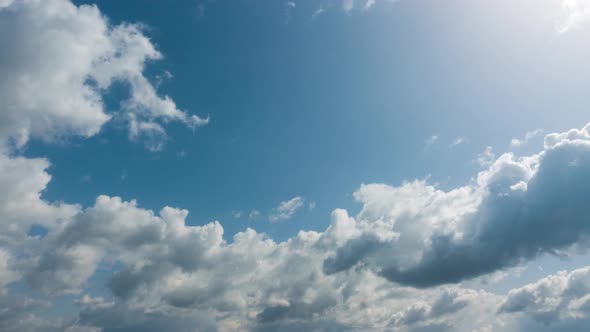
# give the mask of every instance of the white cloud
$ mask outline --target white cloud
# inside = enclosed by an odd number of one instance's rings
[[[347,12],[351,11],[354,7],[354,0],[342,0],[342,7],[345,12]]]
[[[544,324],[554,324],[565,321],[585,319],[590,317],[590,267],[586,267],[569,272],[561,271],[554,275],[548,276],[538,281],[510,291],[500,307],[500,312],[507,313],[523,313]]]
[[[324,13],[325,13],[326,10],[325,9],[323,6],[320,6],[319,8],[312,13],[312,19],[316,19],[314,18],[318,17]]]
[[[537,130],[530,131],[526,133],[524,138],[522,139],[513,138],[511,141],[510,145],[513,147],[517,147],[522,146],[528,144],[529,141],[535,137],[543,133],[543,129],[535,129]]]
[[[288,24],[290,21],[292,16],[292,12],[296,6],[296,3],[292,1],[287,1],[285,4],[285,24]]]
[[[279,206],[274,209],[273,210],[269,217],[270,222],[275,222],[287,220],[292,218],[295,213],[302,207],[304,206],[304,202],[305,200],[301,197],[297,196],[287,201],[280,202]]]
[[[479,165],[483,167],[486,167],[492,164],[495,158],[495,155],[491,146],[487,146],[483,152],[479,154],[478,155],[476,160]]]
[[[170,97],[158,95],[154,87],[143,74],[146,62],[163,58],[143,32],[141,25],[127,24],[111,26],[95,6],[76,6],[65,0],[28,0],[14,2],[0,9],[0,22],[4,28],[0,30],[0,47],[3,51],[0,57],[0,109],[0,139],[3,143],[10,138],[17,147],[21,147],[32,137],[53,141],[69,135],[92,136],[114,115],[105,113],[102,97],[114,81],[121,81],[129,86],[130,98],[121,103],[121,110],[117,115],[129,121],[131,138],[137,138],[144,134],[161,140],[166,135],[159,122],[180,121],[192,128],[206,124],[209,120],[181,111]],[[159,144],[151,144],[151,148],[159,148]]]
[[[569,31],[580,27],[590,19],[590,1],[586,0],[562,0],[561,4],[563,12],[563,17],[559,24],[557,29],[559,33],[564,33]]]
[[[33,225],[39,225],[51,230],[58,229],[79,211],[80,206],[59,203],[53,204],[47,202],[40,197],[52,177],[44,170],[49,167],[49,162],[44,159],[32,159],[20,157],[8,157],[0,152],[0,202],[0,226],[3,230],[0,234],[0,244],[13,245],[26,241],[28,229]]]
[[[376,4],[377,0],[341,0],[341,6],[343,10],[347,13],[351,12],[351,11],[356,9],[361,10],[367,10],[371,8]],[[398,0],[387,0],[387,2],[395,2]]]
[[[22,173],[11,187],[14,196],[20,187],[32,201],[15,200],[7,214],[16,216],[33,202],[48,211],[47,220],[55,219],[44,238],[30,239],[28,251],[21,251],[17,243],[3,242],[5,268],[18,274],[0,274],[5,283],[23,275],[33,288],[50,297],[62,293],[81,294],[77,302],[81,309],[72,329],[90,328],[188,331],[196,326],[213,330],[328,330],[365,329],[413,331],[417,330],[490,331],[525,331],[518,315],[494,314],[503,302],[503,313],[540,310],[533,306],[546,300],[530,301],[528,306],[516,306],[517,289],[505,298],[485,292],[462,288],[461,284],[416,289],[402,285],[429,286],[493,272],[542,252],[573,244],[588,231],[581,220],[573,217],[585,211],[585,201],[571,198],[587,186],[582,180],[590,170],[590,135],[585,128],[566,133],[547,135],[545,150],[538,155],[521,159],[505,154],[479,175],[476,183],[449,191],[441,191],[421,181],[409,182],[397,187],[380,184],[363,185],[354,195],[362,204],[362,211],[354,218],[341,208],[333,211],[330,226],[322,232],[301,232],[281,243],[250,229],[236,234],[231,241],[224,241],[222,225],[215,221],[202,226],[186,226],[187,210],[165,207],[157,213],[116,197],[99,196],[93,206],[83,209],[66,205],[51,206],[36,196],[47,184],[46,161],[31,159],[9,159],[8,163],[29,162],[39,168],[17,167]],[[557,313],[561,322],[583,314],[586,289],[571,285],[551,292],[553,298],[573,294],[566,308]],[[101,265],[117,265],[106,282],[113,298],[108,300],[82,295],[91,277]],[[526,216],[520,206],[543,207],[534,217],[518,219],[522,227],[514,226],[515,214]],[[282,204],[282,211],[291,211],[304,200],[297,197]],[[8,306],[7,312],[25,312],[39,309]],[[44,323],[63,331],[70,326],[56,321]],[[23,324],[24,320],[16,321],[0,316],[0,324]],[[559,222],[541,217],[557,213],[565,217]],[[556,195],[568,202],[568,210],[562,210]],[[578,166],[571,169],[568,158],[579,158]],[[27,186],[30,177],[24,174],[36,174],[40,179]],[[526,183],[522,189],[512,190],[513,183]]]
[[[438,142],[439,138],[437,135],[434,135],[424,141],[425,147],[427,148],[433,145]]]
[[[365,10],[367,10],[371,8],[376,2],[376,0],[367,0],[363,8]]]
[[[457,146],[462,144],[466,144],[468,142],[467,138],[463,137],[457,137],[449,146],[449,148],[453,148]]]
[[[10,254],[5,249],[0,248],[0,289],[4,288],[7,284],[11,282],[19,279],[20,277],[16,271],[14,271],[11,262],[12,258]]]
[[[325,273],[337,273],[358,266],[367,267],[394,282],[420,287],[429,287],[446,283],[455,283],[510,267],[544,254],[566,249],[575,245],[585,246],[590,232],[586,221],[590,208],[582,198],[589,194],[587,181],[590,177],[590,125],[583,128],[570,130],[566,133],[546,135],[544,150],[538,154],[517,159],[511,154],[503,154],[485,170],[479,173],[475,184],[444,192],[422,182],[407,183],[400,187],[392,187],[380,184],[365,185],[354,195],[364,205],[356,223],[361,235],[348,241],[338,249],[338,254],[325,261],[324,269]]]
[[[76,216],[64,229],[48,239],[48,245],[37,264],[29,273],[29,279],[36,277],[33,285],[44,290],[71,292],[78,291],[101,262],[116,262],[120,268],[111,277],[108,284],[115,301],[83,296],[76,302],[82,307],[77,322],[81,326],[109,329],[114,327],[145,330],[150,325],[156,330],[192,331],[188,327],[201,326],[205,329],[236,330],[299,330],[305,327],[316,329],[346,329],[352,325],[362,329],[378,326],[433,326],[443,323],[452,326],[468,305],[486,303],[493,299],[489,294],[454,288],[435,289],[424,291],[394,289],[383,279],[366,270],[351,271],[347,274],[327,275],[322,273],[323,263],[337,246],[356,236],[355,222],[344,210],[334,211],[331,225],[323,233],[302,232],[286,241],[278,243],[250,229],[236,234],[230,244],[222,239],[223,229],[217,221],[201,226],[188,226],[184,223],[188,211],[166,207],[157,214],[139,207],[135,201],[126,202],[116,197],[99,196],[94,205]],[[412,322],[406,309],[411,305],[427,308],[421,323]],[[395,312],[405,318],[391,318]]]
[[[256,220],[261,216],[261,212],[259,210],[253,209],[253,211],[252,209],[248,215],[248,219],[251,220]]]

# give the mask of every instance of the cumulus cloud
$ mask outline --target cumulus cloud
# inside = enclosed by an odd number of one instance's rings
[[[32,285],[39,289],[75,293],[83,288],[84,280],[100,264],[116,263],[119,267],[107,283],[115,302],[83,295],[77,302],[81,309],[75,327],[100,328],[104,331],[173,329],[178,331],[211,330],[298,330],[305,328],[320,330],[361,330],[378,326],[384,327],[456,326],[452,320],[476,299],[480,301],[494,299],[488,294],[454,288],[434,289],[426,291],[392,288],[388,281],[366,270],[349,271],[345,274],[327,275],[322,272],[324,260],[340,245],[357,235],[354,222],[343,209],[334,211],[330,226],[323,232],[302,232],[284,242],[278,243],[251,229],[236,234],[230,243],[223,240],[223,227],[216,222],[200,226],[186,226],[187,211],[166,207],[157,214],[142,208],[132,201],[126,202],[116,197],[100,196],[94,205],[80,212],[64,229],[54,236],[38,263],[44,269],[34,268],[29,273],[40,276]],[[405,309],[417,300],[416,308],[426,308],[421,323],[411,319],[415,314]]]
[[[134,139],[144,135],[161,139],[165,133],[159,122],[179,121],[192,128],[206,124],[209,120],[179,110],[171,97],[158,95],[155,88],[142,73],[148,61],[161,59],[162,55],[143,33],[141,25],[131,24],[111,25],[95,6],[76,6],[65,0],[27,0],[4,3],[0,8],[0,47],[3,51],[0,55],[0,109],[0,140],[4,144],[9,138],[14,146],[21,147],[32,137],[53,141],[69,135],[94,136],[105,122],[118,115],[129,123],[130,135]],[[113,114],[105,111],[102,97],[114,82],[120,82],[129,87],[129,97],[120,104],[121,113]],[[151,143],[150,147],[155,149],[159,146]]]
[[[422,181],[409,182],[397,187],[380,184],[362,185],[354,197],[363,204],[361,212],[352,218],[346,210],[334,209],[330,225],[322,232],[302,232],[283,242],[277,242],[251,229],[236,234],[230,242],[223,239],[224,230],[219,221],[192,227],[185,223],[188,211],[167,206],[157,213],[140,207],[137,202],[108,196],[99,196],[91,207],[50,205],[51,218],[63,220],[48,226],[48,235],[36,239],[38,250],[24,251],[17,256],[27,264],[11,264],[13,246],[6,246],[5,266],[19,266],[19,273],[1,277],[8,283],[21,275],[35,289],[49,297],[61,294],[83,294],[91,277],[100,266],[112,266],[106,284],[113,299],[109,300],[83,295],[77,302],[80,307],[78,317],[70,323],[49,322],[62,329],[143,330],[149,329],[202,330],[298,330],[303,329],[336,330],[395,329],[406,331],[433,330],[472,331],[476,330],[515,331],[521,320],[516,316],[504,314],[528,310],[535,313],[537,301],[514,290],[505,299],[493,294],[454,286],[428,287],[458,281],[503,269],[545,252],[565,249],[574,244],[584,245],[586,205],[583,179],[590,170],[586,160],[590,154],[588,128],[547,136],[545,150],[537,155],[518,159],[509,154],[501,156],[470,185],[447,191],[439,190]],[[585,289],[578,287],[553,290],[557,297],[573,294],[567,305],[569,311],[556,314],[569,320],[584,311]],[[40,183],[27,189],[31,193],[42,190],[48,178]],[[46,164],[41,163],[35,172],[43,175]],[[64,217],[59,217],[60,208],[69,209]],[[565,208],[557,198],[569,201]]]
[[[513,266],[542,254],[565,250],[571,246],[585,243],[590,232],[588,218],[590,208],[585,199],[590,193],[587,181],[590,177],[590,125],[579,130],[573,129],[566,133],[548,135],[545,140],[545,150],[530,157],[517,158],[510,154],[503,154],[486,170],[479,174],[475,184],[445,192],[421,182],[409,183],[397,188],[384,185],[365,185],[354,195],[364,206],[357,222],[360,234],[339,248],[337,254],[324,262],[325,273],[337,273],[358,265],[369,267],[389,280],[417,287],[427,287],[447,283],[454,283]]]
[[[440,326],[439,318],[458,312],[464,308],[473,301],[477,300],[480,296],[475,291],[460,289],[462,290],[444,290],[433,302],[423,302],[415,303],[402,311],[400,311],[393,315],[392,320],[395,326],[405,325]]]
[[[274,208],[269,218],[271,222],[285,221],[292,218],[297,211],[304,206],[305,202],[304,198],[300,197],[301,196],[297,196],[289,200],[281,202],[278,207]]]
[[[502,304],[499,311],[503,313],[523,313],[530,316],[534,319],[545,324],[553,324],[574,319],[584,319],[590,317],[590,267],[585,267],[571,272],[562,271],[544,278],[534,283],[526,285],[520,288],[511,290]]]
[[[45,188],[52,177],[45,171],[50,165],[46,159],[39,158],[9,157],[0,152],[0,202],[0,225],[3,230],[0,234],[0,244],[16,244],[26,239],[27,232],[32,225],[38,225],[50,229],[55,229],[79,211],[79,206],[64,204],[51,204],[41,198],[41,193]]]
[[[162,312],[156,311],[150,312],[120,304],[121,305],[105,305],[102,303],[86,303],[83,307],[79,314],[77,328],[85,327],[89,331],[114,332],[117,331],[134,331],[151,332],[168,331],[191,332],[198,331],[209,332],[218,331],[214,320],[209,316],[195,312],[191,312],[190,314],[178,312]]]

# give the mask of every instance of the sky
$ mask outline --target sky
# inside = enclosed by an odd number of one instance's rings
[[[590,253],[590,129],[588,112],[590,0],[507,1],[317,0],[219,0],[147,1],[0,0],[0,331],[301,331],[578,331],[590,328]]]

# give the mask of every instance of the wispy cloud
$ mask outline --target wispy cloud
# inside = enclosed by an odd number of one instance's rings
[[[426,149],[427,148],[437,143],[439,139],[439,136],[435,135],[432,136],[424,141],[425,145]]]
[[[287,1],[285,4],[285,24],[287,24],[291,21],[292,13],[292,12],[296,6],[296,3],[293,1]]]
[[[350,12],[354,7],[354,0],[343,0],[342,3],[342,7],[345,12]]]
[[[248,219],[252,221],[252,220],[256,220],[261,216],[261,212],[259,210],[253,209],[253,211],[252,209],[248,215]]]
[[[321,15],[326,11],[324,7],[320,5],[320,7],[315,11],[314,12],[312,15],[312,19],[314,19]]]
[[[449,146],[449,148],[453,148],[459,145],[463,144],[468,143],[468,139],[464,137],[457,137]]]
[[[511,141],[510,145],[513,147],[518,147],[524,145],[525,145],[533,138],[543,133],[543,129],[535,129],[537,130],[530,131],[526,133],[524,138],[522,139],[513,138]]]
[[[289,200],[281,202],[278,207],[274,209],[269,217],[270,222],[275,222],[287,220],[292,218],[297,211],[304,206],[304,198],[300,197],[301,196],[297,196]]]
[[[478,164],[484,167],[488,166],[492,164],[495,158],[495,155],[491,146],[487,146],[483,152],[479,154],[478,155],[476,160]]]

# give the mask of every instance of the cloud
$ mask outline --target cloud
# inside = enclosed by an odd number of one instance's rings
[[[590,19],[590,1],[586,0],[562,0],[561,5],[563,12],[563,17],[558,26],[556,30],[560,33],[564,33],[580,27],[587,21]]]
[[[510,145],[513,147],[517,147],[528,144],[529,141],[533,138],[543,133],[543,129],[535,129],[537,130],[527,132],[524,138],[522,139],[513,138],[511,141]]]
[[[296,6],[296,3],[292,1],[287,1],[285,4],[285,24],[287,24],[291,21],[292,13],[292,12]]]
[[[212,331],[218,331],[214,320],[210,317],[203,313],[192,312],[190,315],[180,313],[160,312],[159,311],[147,312],[124,305],[100,305],[103,303],[93,304],[86,303],[80,313],[78,320],[78,324],[87,328],[97,328],[102,332],[129,331],[155,332],[162,331],[173,331],[186,332],[201,331],[205,332]]]
[[[253,211],[252,209],[248,215],[248,219],[250,220],[254,220],[258,219],[261,215],[261,212],[259,210],[253,209]]]
[[[437,135],[434,135],[424,141],[425,147],[427,148],[433,145],[438,142],[439,138]]]
[[[494,162],[495,158],[495,154],[493,153],[493,149],[491,146],[487,146],[483,152],[479,154],[478,155],[476,160],[479,165],[483,167],[487,167],[491,165]]]
[[[41,198],[41,192],[44,191],[52,176],[45,171],[50,165],[46,159],[38,158],[10,157],[0,153],[0,202],[0,225],[3,230],[0,235],[0,244],[15,245],[26,240],[28,231],[32,225],[38,225],[51,230],[56,229],[79,211],[79,206],[66,204],[52,204],[45,201]]]
[[[363,10],[367,10],[371,8],[376,4],[377,0],[341,0],[341,6],[343,10],[347,13],[351,12],[351,11],[356,9]],[[388,0],[388,2],[394,2],[398,0],[396,0]]]
[[[453,148],[459,145],[463,144],[468,143],[468,139],[464,137],[457,137],[449,146],[449,148]]]
[[[354,0],[342,0],[342,7],[345,12],[347,12],[351,11],[354,7]]]
[[[399,284],[422,287],[457,281],[502,269],[518,261],[574,243],[587,230],[574,218],[565,218],[561,223],[537,218],[533,228],[527,218],[514,220],[514,212],[523,198],[548,192],[539,188],[544,179],[552,179],[556,194],[527,200],[549,210],[539,211],[540,216],[558,216],[565,211],[577,215],[584,207],[563,190],[585,175],[574,170],[590,169],[583,159],[586,141],[590,139],[587,129],[546,136],[546,150],[535,157],[515,160],[512,155],[503,155],[479,175],[475,184],[444,192],[417,180],[396,187],[380,184],[363,185],[354,195],[364,206],[355,218],[342,209],[334,210],[330,225],[322,232],[302,232],[280,243],[250,229],[236,234],[230,242],[223,239],[224,230],[219,221],[192,227],[185,223],[188,211],[166,206],[157,213],[140,207],[136,201],[125,201],[117,197],[99,196],[93,206],[82,209],[76,206],[53,206],[48,217],[63,220],[48,224],[48,234],[17,256],[21,264],[12,264],[14,245],[4,245],[8,267],[19,267],[18,273],[4,280],[12,280],[22,275],[32,288],[51,298],[60,294],[80,294],[78,317],[71,322],[44,322],[58,330],[100,328],[104,331],[164,329],[187,330],[196,326],[204,330],[298,330],[302,328],[325,330],[398,329],[404,331],[435,330],[472,331],[489,326],[496,331],[517,331],[522,319],[514,315],[497,318],[495,312],[504,304],[503,313],[515,312],[511,292],[507,299],[481,291],[467,290],[458,285],[417,289]],[[113,299],[108,300],[82,295],[93,275],[102,266],[111,266],[106,285]],[[26,171],[43,175],[46,162],[32,159],[39,166]],[[26,190],[31,193],[43,190],[48,180],[41,177],[42,181]],[[555,210],[557,197],[572,203],[564,210]],[[561,170],[574,156],[578,160],[574,169]],[[583,183],[572,191],[582,194]],[[554,177],[556,171],[572,175]],[[61,207],[68,212],[60,218]]]
[[[39,317],[34,313],[47,307],[49,303],[45,301],[24,296],[12,296],[4,292],[0,292],[0,330],[5,331],[32,331],[53,332],[64,331],[63,325],[58,322],[52,321]]]
[[[130,137],[136,139],[145,136],[154,141],[161,141],[166,135],[159,122],[179,121],[192,128],[207,124],[209,120],[181,111],[170,97],[158,95],[155,88],[142,73],[147,62],[161,59],[162,55],[144,34],[142,26],[137,24],[110,25],[96,6],[83,5],[78,7],[65,0],[50,0],[46,1],[29,0],[10,2],[0,9],[0,24],[4,27],[0,32],[0,47],[3,51],[0,57],[0,109],[0,140],[4,144],[9,138],[16,147],[22,147],[31,137],[52,141],[71,135],[88,137],[97,134],[103,125],[114,116],[120,117],[129,123]],[[121,102],[120,111],[114,114],[105,112],[103,98],[114,81],[124,83],[129,89],[129,98]],[[152,143],[148,145],[152,149],[161,148],[160,143]]]
[[[322,6],[321,5],[318,9],[313,12],[311,18],[314,19],[325,13],[326,9]]]
[[[90,277],[85,271],[95,270],[99,264],[116,263],[118,267],[107,283],[114,297],[113,301],[83,295],[77,302],[81,309],[75,322],[77,327],[100,328],[104,331],[127,330],[191,330],[197,327],[201,330],[297,330],[304,327],[323,330],[367,329],[376,326],[454,326],[453,320],[470,304],[488,298],[489,294],[449,288],[420,291],[408,289],[400,292],[385,280],[368,271],[359,270],[340,275],[326,275],[322,273],[323,262],[338,245],[355,236],[354,221],[344,210],[334,211],[331,225],[323,233],[302,232],[284,242],[276,242],[250,229],[236,234],[231,242],[223,241],[223,227],[217,221],[201,226],[186,226],[187,210],[165,207],[157,214],[139,207],[135,201],[126,202],[116,197],[100,196],[93,206],[84,210],[50,240],[39,262],[43,269],[33,268],[30,274],[41,274],[34,286],[41,289],[73,293],[83,287],[84,281],[76,276]],[[415,307],[426,308],[422,323],[417,324],[406,310],[416,299]],[[393,320],[392,313],[399,313]]]
[[[522,313],[545,325],[554,325],[572,320],[582,320],[590,318],[590,267],[585,267],[569,272],[565,271],[561,271],[556,274],[548,276],[538,281],[510,291],[499,308],[499,312],[504,313]]]
[[[284,221],[292,218],[297,211],[304,206],[305,200],[301,197],[297,196],[289,200],[281,202],[277,208],[273,209],[272,213],[270,214],[269,219],[272,222]]]
[[[371,269],[391,281],[417,287],[428,287],[448,283],[455,283],[513,266],[541,255],[567,249],[574,245],[585,245],[590,231],[587,217],[590,209],[584,198],[589,195],[590,163],[590,125],[580,129],[574,129],[562,134],[549,134],[545,140],[545,149],[537,155],[517,159],[511,154],[503,154],[486,170],[480,173],[475,184],[444,192],[419,181],[396,187],[376,184],[363,186],[354,196],[364,205],[356,225],[360,235],[350,240],[339,248],[337,254],[324,262],[325,273],[336,273],[360,265]]]

